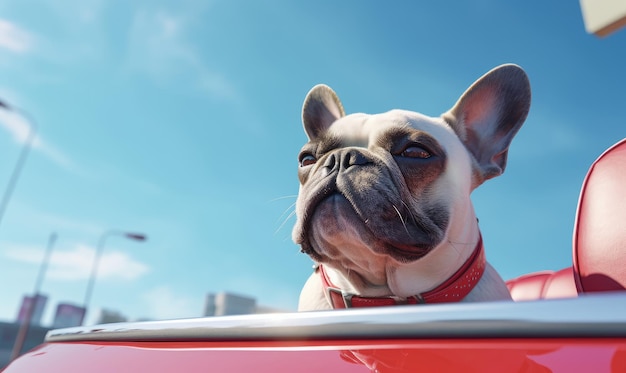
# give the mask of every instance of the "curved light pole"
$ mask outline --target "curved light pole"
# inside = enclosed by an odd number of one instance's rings
[[[96,277],[99,263],[103,250],[106,239],[110,236],[115,235],[125,237],[132,240],[139,241],[144,241],[148,238],[146,235],[139,233],[128,232],[117,230],[110,230],[103,233],[100,237],[97,245],[93,264],[83,304],[84,310],[83,318],[81,324],[84,325],[89,304],[91,298]]]
[[[23,146],[19,157],[15,165],[0,202],[0,223],[1,223],[7,207],[22,170],[36,135],[37,129],[37,124],[27,112],[17,107],[10,105],[4,101],[0,100],[0,108],[17,114],[26,119],[29,124],[29,131],[25,142]]]

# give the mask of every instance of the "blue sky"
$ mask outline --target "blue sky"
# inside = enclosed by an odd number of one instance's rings
[[[626,31],[601,39],[585,32],[578,2],[507,2],[488,0],[468,2],[278,1],[195,1],[7,0],[0,4],[0,98],[27,111],[39,126],[36,140],[0,227],[0,320],[14,319],[22,294],[32,292],[43,251],[52,231],[59,235],[42,289],[50,298],[44,322],[48,322],[58,301],[82,303],[95,246],[104,231],[116,229],[145,233],[149,240],[140,244],[115,235],[107,239],[91,305],[116,310],[132,318],[171,318],[201,316],[205,293],[227,291],[254,296],[264,305],[295,311],[301,286],[309,275],[312,262],[291,242],[292,213],[298,186],[296,172],[298,152],[305,140],[300,121],[301,104],[307,91],[317,83],[327,83],[337,91],[348,112],[376,113],[399,107],[435,116],[447,110],[473,81],[493,67],[510,61],[526,68],[534,91],[530,115],[512,145],[506,174],[485,184],[473,193],[489,259],[506,279],[536,270],[559,269],[571,264],[572,229],[580,186],[590,164],[606,148],[625,136]],[[26,121],[0,111],[0,189],[6,185],[24,142]]]

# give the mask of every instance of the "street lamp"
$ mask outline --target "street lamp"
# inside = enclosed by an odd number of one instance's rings
[[[109,230],[102,234],[99,239],[89,280],[83,304],[85,310],[81,324],[84,324],[87,311],[92,294],[95,281],[97,274],[98,267],[106,239],[110,236],[115,235],[125,237],[132,240],[139,241],[145,241],[148,237],[145,235],[140,233],[126,232],[118,230]]]
[[[15,165],[0,202],[0,223],[1,223],[14,189],[16,185],[29,152],[36,135],[37,127],[36,123],[30,115],[25,111],[17,107],[10,105],[4,101],[0,100],[0,108],[17,114],[28,121],[29,125],[29,131],[25,142],[23,146],[19,157]]]
[[[23,347],[37,302],[43,280],[49,263],[52,250],[57,238],[57,234],[53,232],[49,238],[46,250],[39,271],[35,285],[33,296],[30,304],[27,303],[25,318],[20,325],[13,348],[11,357],[11,361],[18,358]]]

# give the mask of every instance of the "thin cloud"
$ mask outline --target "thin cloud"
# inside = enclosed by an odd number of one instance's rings
[[[84,174],[87,173],[80,168],[69,156],[59,149],[50,143],[42,141],[40,137],[35,138],[34,147],[47,157],[48,159],[62,168],[68,171],[78,174]]]
[[[72,281],[86,279],[90,276],[95,254],[95,248],[84,245],[77,245],[72,250],[58,251],[53,252],[50,258],[50,262],[47,276],[52,279]],[[144,275],[149,271],[149,266],[134,259],[127,254],[113,249],[109,249],[103,253],[98,266],[98,276],[99,280],[113,279],[125,281],[132,281]],[[43,251],[40,249],[25,247],[13,247],[5,250],[5,256],[9,259],[23,263],[34,264],[40,264],[43,257]]]
[[[24,144],[27,140],[31,131],[35,130],[24,117],[3,108],[0,108],[0,126],[4,128],[13,138],[16,143]],[[35,138],[32,145],[33,147],[41,145],[41,140]]]
[[[53,145],[45,141],[36,133],[37,129],[30,123],[26,119],[23,115],[19,115],[10,111],[0,108],[0,127],[5,129],[12,137],[15,142],[22,145],[26,144],[32,131],[35,131],[31,144],[31,148],[39,151],[43,154],[50,160],[65,169],[72,171],[77,172],[77,166],[72,159],[59,149]]]
[[[144,10],[136,13],[130,31],[128,50],[128,63],[131,71],[150,75],[153,79],[164,81],[181,81],[187,84],[192,84],[214,97],[229,100],[235,100],[239,97],[234,86],[223,74],[213,71],[206,65],[197,49],[185,34],[189,22],[189,17],[174,15],[162,10],[148,11]]]
[[[4,49],[14,53],[22,54],[27,52],[32,49],[34,39],[32,35],[15,24],[9,21],[0,18],[0,49]]]

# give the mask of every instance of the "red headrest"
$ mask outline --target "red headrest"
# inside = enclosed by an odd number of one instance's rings
[[[579,292],[586,292],[620,290],[626,289],[626,138],[603,153],[594,163],[591,167],[582,186],[575,222],[573,242],[573,256],[576,285]]]

